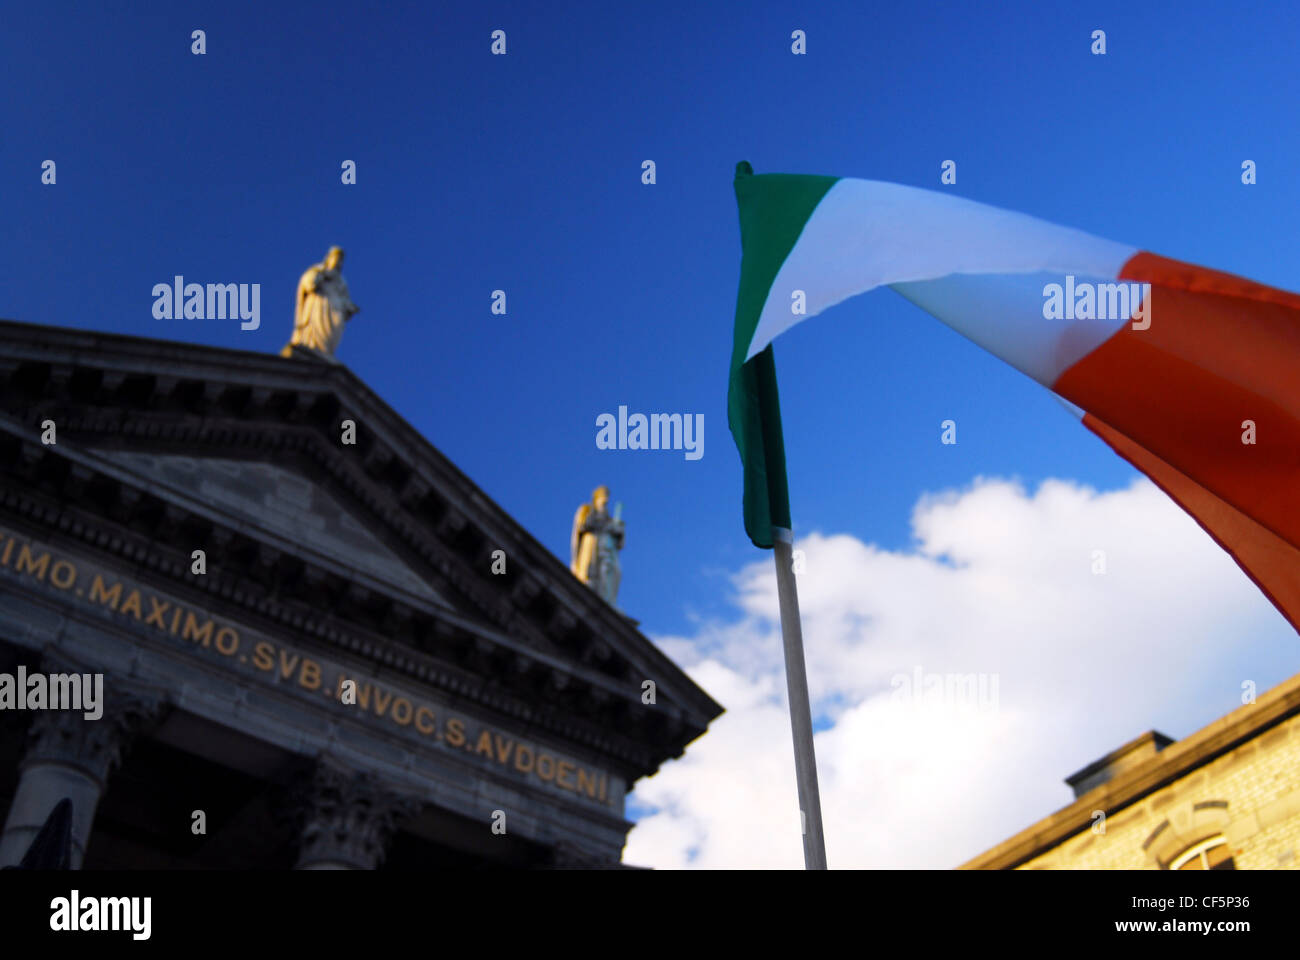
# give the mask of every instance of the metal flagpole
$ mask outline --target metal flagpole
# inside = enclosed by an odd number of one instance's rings
[[[810,704],[805,666],[797,591],[793,567],[793,536],[791,530],[773,526],[773,542],[795,760],[798,795],[803,823],[803,843],[806,870],[822,870],[827,869],[813,738]]]

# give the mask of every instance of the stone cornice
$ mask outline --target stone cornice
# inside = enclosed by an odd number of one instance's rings
[[[654,771],[656,749],[639,703],[625,693],[609,690],[608,681],[589,672],[519,648],[502,635],[494,635],[439,608],[427,612],[427,626],[410,646],[337,616],[317,614],[305,605],[285,602],[251,590],[247,576],[213,567],[202,578],[188,573],[188,555],[121,527],[112,520],[0,481],[0,521],[19,532],[61,548],[109,561],[147,585],[173,593],[186,602],[269,630],[289,630],[301,641],[358,658],[473,707],[486,717],[546,733],[590,750],[601,762],[631,779]],[[506,663],[506,669],[493,671],[492,663]],[[575,709],[575,702],[590,705],[588,710]]]

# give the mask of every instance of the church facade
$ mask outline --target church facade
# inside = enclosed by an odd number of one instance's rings
[[[73,865],[88,868],[536,868],[618,866],[628,829],[626,792],[705,731],[722,709],[616,610],[577,578],[344,366],[292,352],[286,357],[0,321],[0,676],[44,684],[51,702],[0,703],[0,865],[16,864],[59,799],[72,799]],[[103,682],[98,710],[55,708],[54,690],[72,676]]]

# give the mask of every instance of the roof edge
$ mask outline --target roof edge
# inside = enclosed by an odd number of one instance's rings
[[[1264,694],[1255,703],[1243,705],[1184,739],[1173,743],[1152,757],[1083,795],[1067,806],[960,865],[957,869],[1014,869],[1090,826],[1092,812],[1100,809],[1110,815],[1212,761],[1270,728],[1300,713],[1300,674],[1296,674]]]

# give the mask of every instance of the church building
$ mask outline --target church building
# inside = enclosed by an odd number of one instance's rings
[[[17,864],[59,800],[72,800],[72,866],[82,868],[447,869],[619,867],[627,832],[625,794],[702,734],[722,710],[620,612],[531,536],[345,366],[294,347],[282,356],[2,321],[0,330],[0,865]]]

